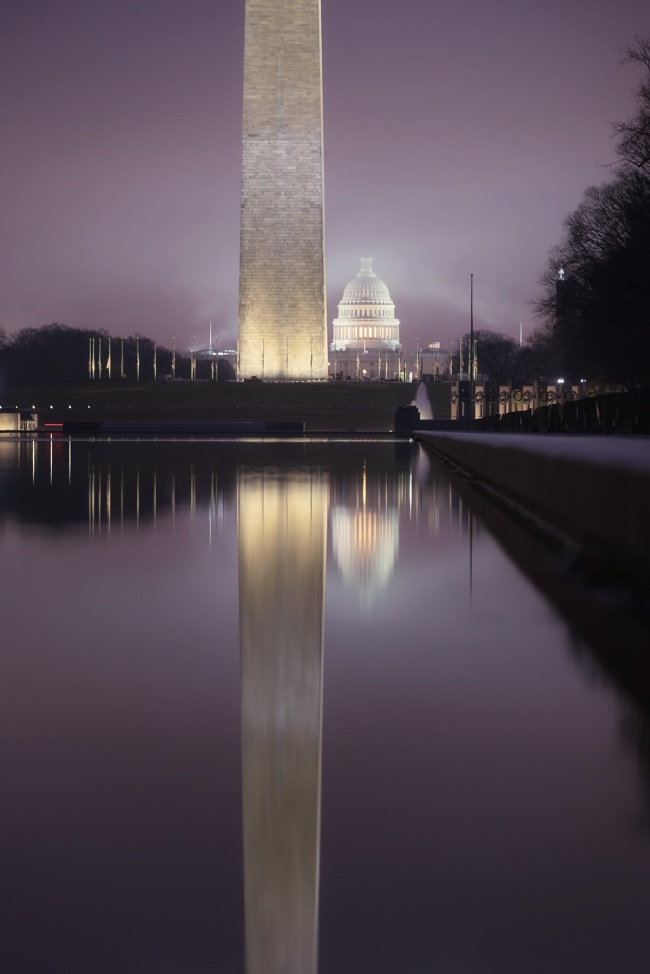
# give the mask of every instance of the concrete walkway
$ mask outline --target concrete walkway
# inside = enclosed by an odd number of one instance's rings
[[[635,572],[650,568],[650,437],[633,437],[491,433],[423,432],[414,433],[415,438],[431,449],[438,452],[478,479],[540,517],[584,546],[595,549],[624,569]]]

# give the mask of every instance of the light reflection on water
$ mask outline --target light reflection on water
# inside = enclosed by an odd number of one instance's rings
[[[488,513],[437,463],[406,443],[74,443],[62,440],[0,444],[0,542],[4,569],[4,879],[11,894],[0,958],[3,971],[246,972],[512,972],[646,970],[650,856],[643,804],[647,795],[647,718],[604,677],[594,657],[483,526]]]

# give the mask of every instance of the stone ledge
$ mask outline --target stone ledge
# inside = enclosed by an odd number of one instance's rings
[[[429,448],[438,452],[471,474],[536,514],[580,544],[598,550],[606,557],[629,571],[644,570],[650,561],[650,521],[647,510],[650,494],[650,437],[613,437],[519,434],[415,432],[415,438]]]

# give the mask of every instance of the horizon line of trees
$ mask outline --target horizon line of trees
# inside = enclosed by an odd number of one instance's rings
[[[65,382],[80,382],[88,380],[126,380],[148,382],[175,374],[176,379],[191,380],[192,356],[157,344],[154,340],[141,335],[113,336],[103,329],[87,329],[53,323],[45,326],[24,328],[10,336],[0,329],[0,381],[5,385],[17,385]],[[212,379],[212,362],[197,358],[195,379]],[[234,371],[228,360],[220,359],[217,363],[218,372],[216,378],[223,380],[234,378]]]
[[[179,380],[189,381],[192,376],[192,356],[160,345],[143,335],[112,336],[104,330],[79,328],[53,323],[45,326],[24,328],[10,337],[0,329],[0,382],[8,386],[16,385],[118,380],[149,382],[174,376]],[[531,337],[522,345],[511,336],[489,329],[475,329],[474,337],[479,374],[500,384],[517,386],[531,383],[538,378],[553,379],[566,374],[558,355],[549,353],[549,342]],[[200,381],[213,378],[210,360],[196,359],[195,378]],[[236,378],[230,361],[222,359],[217,362],[219,381]],[[465,373],[469,367],[469,333],[465,333],[460,340],[463,346],[462,366]],[[451,373],[455,377],[461,370],[461,360],[458,348],[452,355]],[[577,380],[577,374],[568,373],[568,377]]]
[[[515,387],[529,385],[538,380],[554,382],[559,378],[573,384],[585,379],[584,373],[569,366],[565,358],[557,353],[546,341],[533,334],[521,344],[511,336],[491,329],[474,329],[476,371],[477,377],[493,381],[501,385],[511,385]],[[461,339],[463,351],[455,350],[452,356],[451,370],[453,376],[469,373],[469,357],[470,335],[467,331]],[[600,378],[595,377],[592,384],[600,385]]]

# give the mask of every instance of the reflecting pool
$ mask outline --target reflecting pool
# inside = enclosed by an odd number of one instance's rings
[[[550,972],[647,972],[649,962],[650,870],[650,723],[633,685],[607,674],[579,619],[566,619],[530,580],[537,557],[534,544],[517,526],[504,527],[448,469],[412,443],[379,441],[177,442],[80,442],[61,439],[0,443],[0,548],[3,570],[2,871],[5,901],[0,967],[4,974],[44,971],[71,974],[359,974],[546,974]]]

